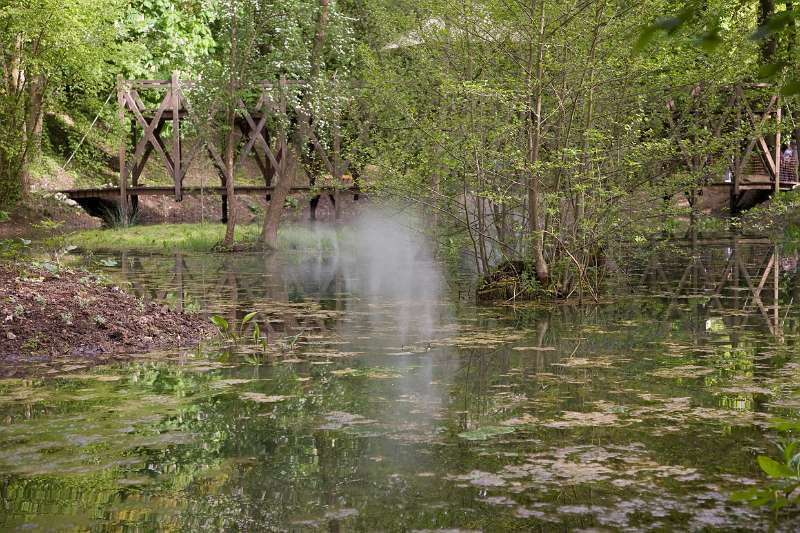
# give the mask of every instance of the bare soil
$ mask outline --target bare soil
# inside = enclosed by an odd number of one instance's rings
[[[105,284],[91,273],[62,269],[55,273],[26,264],[0,264],[0,376],[28,375],[32,367],[43,368],[42,362],[78,360],[90,363],[100,363],[126,358],[133,354],[161,348],[195,345],[213,330],[206,317],[176,312],[164,306],[142,301],[118,287]]]
[[[36,195],[31,195],[26,201],[22,202],[9,213],[9,219],[0,223],[0,239],[6,239],[22,237],[34,239],[52,236],[53,230],[38,228],[35,226],[46,219],[62,222],[57,232],[68,232],[83,229],[97,228],[101,226],[101,220],[90,216],[79,207],[67,205],[52,197],[46,198]]]

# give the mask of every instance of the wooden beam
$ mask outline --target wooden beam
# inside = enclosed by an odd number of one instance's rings
[[[136,103],[129,93],[125,95],[129,107],[138,121],[144,127],[143,137],[140,142],[140,146],[137,146],[137,152],[142,146],[142,150],[145,143],[150,142],[163,158],[166,166],[171,176],[175,176],[174,167],[170,157],[166,152],[160,141],[153,133],[158,121],[160,121],[160,113],[166,108],[169,103],[169,96],[165,97],[160,106],[153,120],[149,122],[145,119]]]
[[[119,171],[119,202],[120,214],[124,225],[127,225],[128,216],[127,195],[127,181],[126,158],[126,141],[121,140],[118,149]],[[120,123],[120,127],[124,130],[125,118],[125,96],[126,88],[121,73],[117,77],[118,109],[118,119]]]
[[[780,97],[778,97],[777,102],[776,119],[777,127],[776,129],[775,146],[774,169],[775,173],[775,196],[780,192],[780,185],[781,177],[780,179],[781,151],[781,130],[780,130],[782,118],[782,105]]]
[[[770,170],[774,173],[776,168],[769,149],[764,138],[760,133],[769,117],[775,104],[778,100],[778,96],[772,96],[766,110],[762,116],[758,119],[745,98],[742,99],[746,111],[752,123],[756,128],[756,138],[753,140],[760,144]]]
[[[172,75],[170,92],[172,108],[172,123],[173,127],[172,138],[172,150],[173,176],[175,191],[175,200],[178,201],[182,200],[181,192],[182,181],[181,162],[180,123],[180,83],[178,71],[173,71]]]
[[[118,196],[118,191],[113,188],[96,188],[94,189],[71,189],[59,191],[73,199],[88,198],[114,198]],[[127,193],[132,195],[149,196],[159,196],[172,195],[175,190],[172,186],[127,187]],[[217,194],[226,195],[226,190],[224,186],[211,187],[187,186],[182,189],[183,194]],[[275,186],[236,186],[236,194],[246,194],[258,195],[269,194],[274,191]],[[334,187],[292,186],[289,193],[298,194],[307,193],[316,195],[322,193],[333,193]],[[341,190],[348,193],[355,194],[361,191],[352,186]]]

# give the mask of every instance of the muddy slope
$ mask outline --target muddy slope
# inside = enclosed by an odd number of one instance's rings
[[[26,264],[6,263],[0,265],[0,367],[20,360],[64,356],[107,359],[109,355],[138,352],[159,348],[196,344],[212,330],[204,316],[179,313],[159,305],[144,302],[115,286],[107,285],[90,273],[63,269],[55,273]]]

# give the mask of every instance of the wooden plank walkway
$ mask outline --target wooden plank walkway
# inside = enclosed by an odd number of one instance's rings
[[[775,187],[774,182],[757,182],[753,183],[741,183],[737,186],[740,191],[753,190],[774,190]],[[781,191],[789,191],[797,188],[800,183],[796,182],[792,182],[780,181],[780,187]],[[733,183],[729,182],[722,182],[720,183],[713,183],[706,185],[707,187],[722,188],[729,188],[733,187]]]
[[[68,189],[59,191],[74,200],[89,198],[100,198],[112,200],[118,200],[120,196],[119,188]],[[315,195],[341,193],[357,195],[364,193],[357,187],[345,187],[337,189],[330,187],[319,187],[302,186],[290,188],[290,194],[310,193]],[[125,190],[129,196],[149,196],[170,195],[174,194],[174,186],[149,186],[145,187],[129,187]],[[185,186],[181,189],[184,194],[196,195],[205,194],[227,196],[226,188],[221,186],[211,187]],[[235,195],[264,195],[271,194],[274,190],[275,186],[235,186]]]

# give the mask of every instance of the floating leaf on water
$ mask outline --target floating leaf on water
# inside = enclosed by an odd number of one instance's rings
[[[722,388],[718,390],[719,393],[728,394],[760,394],[769,395],[773,394],[773,391],[767,388],[754,385],[742,385],[736,386]]]
[[[483,503],[486,503],[490,505],[507,506],[512,506],[517,505],[517,502],[507,497],[503,496],[487,496],[487,497],[477,500]]]
[[[464,475],[451,477],[450,479],[465,481],[469,481],[471,484],[482,487],[501,487],[506,485],[506,481],[501,477],[495,474],[478,470],[474,470],[469,473]]]
[[[364,417],[360,415],[337,411],[326,414],[325,416],[327,423],[319,427],[319,429],[328,430],[338,430],[350,426],[368,424],[373,424],[375,421]]]
[[[701,377],[714,372],[714,369],[701,366],[691,365],[683,365],[681,366],[669,367],[656,370],[650,373],[652,376],[667,378],[692,378]]]
[[[545,346],[518,346],[512,348],[512,350],[519,351],[555,351],[556,349],[555,347]]]
[[[392,379],[401,377],[401,375],[388,369],[374,368],[362,368],[364,369],[344,368],[346,369],[333,370],[331,373],[337,376],[357,376],[378,379]]]
[[[325,513],[324,517],[329,520],[339,520],[359,515],[358,510],[351,508],[345,508],[343,509],[329,511]]]
[[[555,366],[571,368],[604,368],[611,367],[615,361],[620,362],[628,361],[629,359],[620,358],[614,359],[606,357],[582,358],[578,357],[570,357],[551,364]]]
[[[260,393],[250,392],[240,394],[243,399],[260,403],[275,403],[283,401],[291,398],[291,396],[275,395],[268,395]]]
[[[122,380],[123,378],[122,376],[114,375],[95,375],[90,378],[101,382],[114,382]]]
[[[459,433],[458,436],[467,440],[476,441],[485,440],[500,435],[512,433],[515,431],[515,427],[503,426],[485,426],[475,430]]]
[[[563,413],[563,419],[543,424],[544,426],[552,428],[566,428],[582,426],[605,426],[614,425],[619,422],[618,418],[614,413],[594,412],[570,412],[568,411]]]
[[[237,385],[249,383],[255,380],[250,379],[240,379],[232,378],[230,379],[224,379],[215,381],[210,385],[215,388],[220,388]]]

